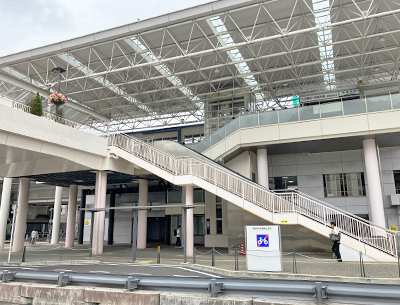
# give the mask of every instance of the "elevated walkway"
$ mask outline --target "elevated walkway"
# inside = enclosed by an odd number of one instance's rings
[[[177,185],[193,184],[210,192],[274,224],[287,225],[299,224],[328,238],[330,221],[335,221],[342,232],[342,244],[356,253],[361,252],[372,259],[380,261],[397,261],[396,234],[338,208],[299,192],[273,192],[257,184],[197,153],[181,145],[168,143],[158,143],[163,149],[129,136],[121,134],[117,135],[100,134],[100,137],[70,128],[75,126],[64,126],[52,121],[56,121],[54,117],[42,118],[31,115],[27,107],[22,107],[20,111],[1,105],[0,125],[1,147],[17,147],[21,150],[45,154],[43,150],[50,142],[52,149],[45,152],[61,159],[71,159],[71,155],[59,149],[69,148],[74,151],[73,158],[82,153],[86,156],[80,160],[72,159],[88,168],[99,170],[117,170],[126,171],[129,167],[135,170],[135,174],[145,175],[151,173]],[[14,174],[9,177],[20,177],[18,167],[25,168],[24,164],[12,163]],[[40,168],[40,174],[47,170],[54,172],[53,168]],[[30,169],[30,174],[36,174],[37,165]],[[62,137],[64,133],[71,134],[68,138]],[[97,162],[93,163],[92,157],[96,157]],[[119,161],[118,165],[112,165],[114,161]],[[74,138],[75,133],[80,138]]]

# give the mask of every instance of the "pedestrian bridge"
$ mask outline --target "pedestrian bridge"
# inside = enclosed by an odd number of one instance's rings
[[[0,105],[0,167],[0,176],[9,177],[28,177],[34,175],[85,170],[97,170],[118,172],[138,176],[155,175],[177,185],[195,185],[224,199],[274,224],[285,225],[301,225],[328,238],[330,222],[335,220],[342,233],[341,243],[356,253],[361,252],[372,259],[380,261],[397,261],[396,235],[388,230],[331,205],[302,193],[294,191],[282,192],[274,192],[262,186],[195,152],[176,143],[160,143],[159,147],[124,134],[109,135],[100,133],[96,135],[84,131],[85,127],[48,115],[44,118],[30,115],[28,107],[14,104],[14,108]]]

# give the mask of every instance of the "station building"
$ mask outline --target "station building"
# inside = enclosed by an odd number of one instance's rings
[[[175,245],[174,231],[180,225],[187,224],[188,247],[195,245],[231,248],[244,242],[245,225],[280,224],[282,229],[283,249],[303,251],[330,251],[328,235],[330,221],[336,221],[344,234],[343,247],[349,257],[356,257],[359,251],[377,261],[397,258],[396,231],[400,224],[400,85],[397,79],[398,33],[397,26],[399,12],[390,0],[386,6],[369,6],[369,1],[331,3],[327,1],[228,1],[222,0],[47,46],[0,58],[0,176],[4,176],[1,208],[0,243],[2,248],[11,222],[10,204],[18,205],[15,251],[20,251],[24,236],[35,227],[45,235],[51,230],[54,244],[66,233],[67,246],[88,241],[91,215],[75,208],[149,206],[138,214],[138,248],[156,244]],[[96,254],[102,254],[102,243],[132,243],[133,210],[111,209],[96,214],[94,221]],[[29,106],[36,91],[41,94],[46,118],[32,117]],[[68,101],[55,116],[55,105],[48,104],[47,95],[57,91],[67,95]],[[181,205],[193,206],[185,221]]]

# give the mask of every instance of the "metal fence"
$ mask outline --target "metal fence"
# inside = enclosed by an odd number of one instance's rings
[[[383,251],[397,258],[396,234],[373,223],[357,217],[343,210],[298,192],[273,192],[245,178],[214,162],[192,157],[179,158],[136,138],[120,134],[109,135],[109,146],[116,146],[145,161],[174,175],[193,175],[221,188],[241,198],[273,213],[283,213],[292,212],[300,214],[329,227],[331,221],[336,221],[338,226],[343,233],[360,241]]]

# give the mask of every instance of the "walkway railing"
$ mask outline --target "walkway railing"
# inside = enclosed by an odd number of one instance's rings
[[[44,111],[43,110],[43,114],[41,117],[51,121],[56,122],[69,127],[82,130],[90,133],[99,135],[104,136],[105,132],[101,130],[97,129],[92,126],[79,123],[75,121],[69,120],[51,113]],[[17,109],[27,113],[31,113],[31,107],[27,105],[17,102],[13,101],[11,106],[15,109]]]
[[[179,158],[160,149],[136,138],[121,134],[109,135],[109,146],[116,146],[153,165],[175,175],[194,175],[241,198],[273,213],[298,213],[326,226],[329,226],[331,221],[335,221],[341,232],[360,241],[383,251],[397,258],[396,236],[393,232],[369,222],[338,208],[301,193],[293,191],[281,192],[273,192],[243,177],[216,163],[191,157]]]
[[[400,110],[400,94],[393,94],[389,93],[387,95],[335,102],[325,103],[300,107],[295,107],[287,109],[282,109],[274,111],[266,111],[257,113],[245,114],[238,114],[238,117],[230,122],[201,141],[195,144],[187,144],[188,147],[199,152],[203,152],[213,146],[238,130],[242,128],[247,128],[256,127],[293,122],[304,121],[334,117],[338,117],[383,111],[387,111]]]

